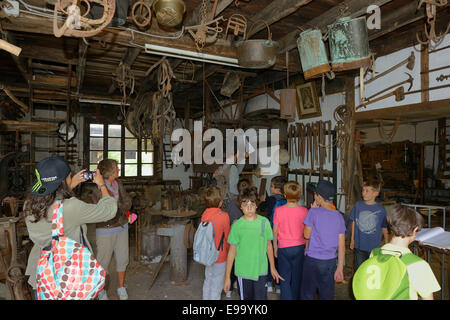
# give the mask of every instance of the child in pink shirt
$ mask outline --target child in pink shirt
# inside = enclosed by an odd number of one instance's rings
[[[284,281],[281,281],[281,300],[298,300],[300,296],[301,278],[302,274],[305,243],[306,242],[303,235],[304,227],[304,220],[308,212],[306,208],[297,205],[301,194],[301,189],[299,184],[293,180],[284,184],[284,194],[288,204],[276,208],[274,214],[273,238],[274,246],[274,256],[278,258],[278,264],[279,272]]]

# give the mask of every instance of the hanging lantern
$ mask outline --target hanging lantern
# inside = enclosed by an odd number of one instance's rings
[[[341,71],[361,68],[369,66],[371,55],[369,46],[367,26],[365,17],[361,17],[353,19],[349,17],[342,17],[334,24],[328,26],[329,38],[328,36],[331,61],[331,64],[333,71]]]
[[[309,29],[301,33],[297,41],[297,45],[304,74],[304,79],[309,79],[320,75],[330,71],[330,67],[324,43],[322,38],[322,34],[320,30],[313,29]]]

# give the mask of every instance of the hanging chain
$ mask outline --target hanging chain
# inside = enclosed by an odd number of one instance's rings
[[[206,0],[202,0],[201,11],[202,9],[201,25],[206,24],[207,20],[207,5]]]
[[[185,30],[188,31],[195,41],[196,46],[198,51],[201,51],[205,45],[205,44],[214,42],[217,38],[217,35],[223,31],[219,26],[219,21],[224,20],[222,16],[218,18],[208,21],[207,10],[207,0],[202,0],[201,9],[201,21],[200,25],[186,27]],[[212,36],[208,36],[208,34],[215,34]],[[212,24],[215,24],[215,27],[211,27]]]

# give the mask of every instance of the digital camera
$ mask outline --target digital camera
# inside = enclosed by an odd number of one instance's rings
[[[91,171],[87,170],[83,172],[82,175],[83,178],[88,181],[91,180],[93,180],[93,177],[96,172],[97,171]]]

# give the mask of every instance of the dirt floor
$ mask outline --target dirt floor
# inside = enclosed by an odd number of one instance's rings
[[[135,250],[133,237],[131,234],[130,249],[130,262],[126,274],[126,279],[125,283],[128,291],[129,299],[136,300],[202,300],[202,289],[204,277],[204,267],[192,260],[192,251],[188,249],[187,266],[187,280],[182,283],[175,283],[170,280],[170,262],[165,261],[151,289],[149,290],[154,274],[158,267],[159,263],[151,263],[144,261],[140,263],[136,261]],[[335,289],[335,300],[352,300],[350,286],[352,274],[353,262],[353,254],[349,252],[346,256],[344,271],[345,282],[341,283],[337,283]],[[111,271],[107,286],[108,297],[112,300],[119,299],[116,292],[117,288],[117,278],[114,272],[115,264],[114,258],[109,269]],[[226,298],[224,292],[222,295],[222,300],[240,300],[239,293],[234,288],[231,298]],[[268,293],[268,300],[280,300],[280,294],[278,293]]]
[[[188,250],[187,265],[187,278],[185,282],[181,283],[175,283],[170,280],[170,264],[167,260],[163,265],[151,289],[149,290],[153,277],[158,267],[159,263],[151,263],[144,260],[138,263],[136,255],[134,233],[130,231],[130,261],[126,273],[126,278],[125,282],[130,300],[202,300],[202,288],[204,277],[204,266],[194,262],[192,258],[192,250]],[[335,287],[335,300],[353,300],[351,289],[351,281],[353,273],[353,252],[348,249],[348,243],[347,243],[345,267],[344,268],[344,275],[345,281],[341,283],[337,283]],[[110,300],[118,300],[117,289],[117,277],[115,273],[115,262],[113,257],[109,269],[109,275],[107,278],[107,290]],[[439,252],[430,251],[431,257],[430,264],[435,275],[439,283],[441,283],[441,266],[442,256]],[[446,300],[450,299],[449,296],[450,289],[448,275],[450,272],[450,255],[446,255],[446,271],[447,275],[445,280]],[[9,293],[6,287],[4,279],[0,283],[0,300],[10,300]],[[95,247],[95,229],[88,227],[88,237],[94,249]],[[233,290],[232,297],[227,299],[223,293],[221,299],[228,300],[239,300],[239,295],[236,290]],[[268,300],[280,300],[280,294],[273,293],[268,293]],[[426,259],[426,250],[420,249],[416,253]],[[435,293],[435,299],[441,299],[441,292]]]
[[[152,288],[148,290],[150,284],[153,278],[154,273],[159,264],[148,264],[131,262],[127,270],[126,283],[129,299],[138,300],[202,300],[202,288],[204,276],[204,267],[193,261],[192,256],[188,255],[188,274],[187,279],[184,283],[176,284],[170,281],[170,266],[168,262],[164,264]],[[349,289],[349,279],[351,276],[351,271],[349,267],[345,267],[346,283],[336,284],[335,295],[335,300],[352,300]],[[117,287],[116,281],[112,276],[108,290],[108,296],[112,299],[119,299],[115,291]],[[227,300],[239,300],[239,295],[236,289],[234,289],[231,298],[227,298],[222,293],[222,299]],[[281,294],[273,293],[268,293],[268,300],[279,300]]]
[[[135,250],[133,241],[130,242],[130,263],[127,269],[126,278],[126,283],[129,299],[136,300],[202,300],[202,288],[204,277],[204,267],[192,260],[192,251],[188,250],[187,264],[187,280],[183,283],[175,283],[170,280],[170,262],[165,262],[160,271],[150,291],[149,287],[159,263],[153,263],[144,262],[138,263],[134,255]],[[335,300],[354,300],[351,288],[351,282],[353,274],[353,252],[348,249],[348,244],[347,242],[346,256],[344,270],[344,282],[336,283],[335,290]],[[431,252],[431,257],[430,264],[435,275],[439,283],[441,283],[441,261],[442,257],[440,253]],[[108,296],[112,299],[119,299],[116,292],[117,286],[116,275],[112,272],[109,280],[108,289]],[[450,255],[446,255],[446,261],[445,300],[449,300],[449,294],[450,288],[448,279],[448,275],[450,266]],[[227,298],[222,293],[222,299],[227,300],[240,300],[239,295],[236,289],[234,289],[231,298]],[[280,300],[280,294],[273,293],[268,293],[268,300]],[[419,250],[417,253],[426,259],[425,250]],[[441,291],[435,293],[434,299],[441,299]],[[113,260],[110,266],[110,270],[114,271],[115,265]]]

